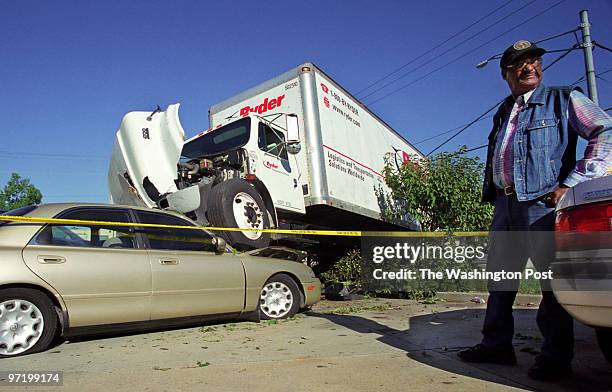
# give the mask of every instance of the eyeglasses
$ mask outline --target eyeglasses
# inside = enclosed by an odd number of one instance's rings
[[[506,69],[510,70],[514,70],[521,71],[527,67],[528,65],[532,65],[534,67],[538,66],[542,64],[542,59],[543,58],[540,57],[536,58],[526,59],[520,62],[513,64],[507,66]]]

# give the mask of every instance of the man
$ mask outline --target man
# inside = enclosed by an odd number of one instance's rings
[[[507,82],[511,93],[500,106],[493,120],[493,128],[490,134],[482,200],[495,204],[494,216],[490,230],[487,269],[491,271],[522,271],[529,257],[539,271],[548,271],[548,264],[554,260],[554,208],[558,200],[569,188],[587,179],[606,175],[612,164],[612,119],[577,89],[569,87],[548,87],[542,84],[542,56],[546,51],[532,42],[521,40],[506,49],[500,61],[502,78]],[[527,374],[532,378],[547,381],[555,381],[571,374],[571,362],[573,355],[573,319],[559,304],[550,289],[550,281],[541,280],[542,298],[537,316],[538,326],[543,336],[541,352]],[[512,343],[514,332],[512,309],[519,282],[507,280],[500,282],[489,281],[489,296],[483,330],[483,339],[481,343],[457,354],[465,361],[515,365],[517,361]],[[576,162],[576,146],[578,135],[589,141],[583,158]]]

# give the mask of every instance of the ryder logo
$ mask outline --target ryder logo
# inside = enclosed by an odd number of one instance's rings
[[[273,169],[277,169],[280,167],[276,164],[271,162],[265,161],[264,160],[264,165],[266,168]]]
[[[260,104],[253,107],[249,106],[248,105],[240,109],[240,116],[242,117],[246,116],[250,113],[262,114],[268,111],[281,106],[282,102],[286,95],[282,95],[272,99],[267,98]]]

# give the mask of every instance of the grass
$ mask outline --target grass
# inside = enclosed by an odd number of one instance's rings
[[[350,306],[342,306],[334,309],[324,313],[333,314],[345,314],[367,312],[380,312],[389,310],[393,309],[397,309],[397,306],[394,306],[391,302],[387,302],[379,305],[363,306],[356,305]]]
[[[522,279],[520,283],[518,292],[522,294],[540,294],[541,290],[539,282],[537,279],[532,278],[530,279]]]

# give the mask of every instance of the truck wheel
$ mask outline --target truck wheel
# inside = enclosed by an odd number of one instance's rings
[[[230,179],[213,187],[209,196],[207,212],[209,220],[216,227],[231,227],[265,229],[270,228],[270,220],[262,198],[253,186],[243,179]],[[220,236],[237,249],[244,250],[263,248],[269,245],[271,234],[253,231],[228,231],[219,233]]]
[[[612,365],[612,328],[596,328],[596,332],[599,345],[601,351],[608,362]]]
[[[47,296],[40,292],[33,290],[17,288],[11,288],[0,291],[0,358],[27,354],[42,351],[49,347],[55,337],[58,326],[58,317],[53,304]]]
[[[274,319],[285,319],[294,316],[299,309],[301,298],[300,292],[294,280],[290,277],[282,273],[273,276],[266,282],[260,293],[259,303],[258,308],[260,312],[260,318],[265,320]]]

